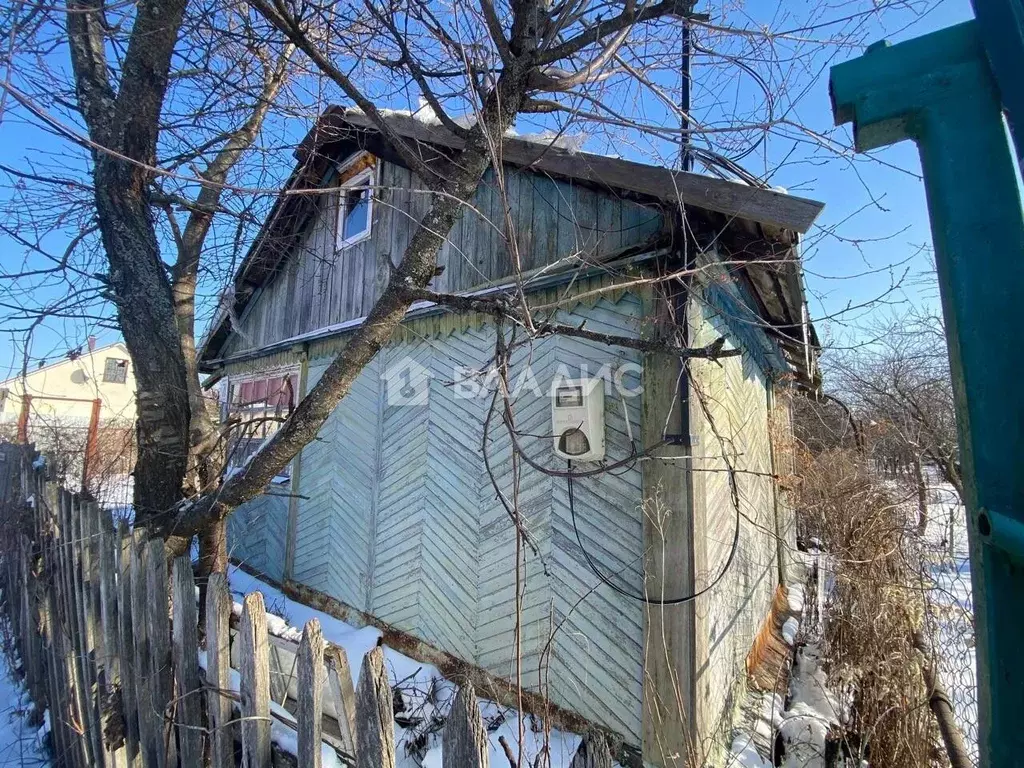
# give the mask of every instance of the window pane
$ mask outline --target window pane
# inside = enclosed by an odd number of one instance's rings
[[[259,403],[265,401],[267,397],[267,380],[263,379],[254,382],[252,401],[255,403]]]
[[[126,383],[127,360],[112,358],[106,358],[103,376],[103,381],[109,383]]]
[[[368,220],[369,208],[369,190],[353,190],[346,193],[345,198],[344,220],[342,230],[342,239],[347,240],[353,238],[367,231],[369,224]]]

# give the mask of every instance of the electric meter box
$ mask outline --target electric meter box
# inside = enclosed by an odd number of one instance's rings
[[[604,379],[592,378],[559,382],[554,388],[552,394],[552,417],[555,454],[563,459],[582,462],[603,460],[606,452],[604,403],[605,395]]]

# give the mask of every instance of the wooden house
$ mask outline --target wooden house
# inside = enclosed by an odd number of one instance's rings
[[[232,557],[355,618],[388,626],[498,678],[521,677],[523,688],[546,695],[562,711],[576,713],[639,747],[650,765],[676,765],[729,726],[753,641],[763,626],[795,543],[792,513],[771,477],[782,473],[788,392],[815,381],[816,338],[807,318],[797,247],[822,205],[778,191],[510,138],[439,256],[435,292],[496,294],[520,284],[537,316],[603,333],[699,346],[719,341],[736,355],[682,365],[674,355],[553,334],[516,351],[511,378],[528,384],[514,392],[515,442],[499,416],[487,421],[494,398],[465,393],[467,371],[486,371],[495,353],[496,326],[488,316],[415,304],[399,332],[363,372],[349,394],[278,484],[231,516]],[[327,112],[297,151],[298,165],[226,293],[226,305],[203,345],[201,366],[220,381],[226,408],[282,411],[309,390],[375,302],[429,203],[424,186],[387,147],[363,115],[338,108]],[[603,387],[602,461],[577,463],[571,488],[553,439],[550,382],[584,367]],[[459,140],[440,127],[408,116],[392,115],[393,130],[420,148],[427,163],[459,147]],[[514,496],[529,540],[518,548],[520,599],[517,611],[517,535],[503,501]]]

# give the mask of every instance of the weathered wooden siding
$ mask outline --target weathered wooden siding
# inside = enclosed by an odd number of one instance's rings
[[[314,442],[304,449],[292,577],[496,673],[514,676],[515,529],[495,493],[481,456],[489,397],[464,398],[454,382],[462,368],[486,368],[494,352],[495,328],[486,318],[433,317],[410,321],[366,369]],[[697,427],[700,447],[694,466],[704,474],[705,514],[699,542],[705,566],[696,576],[700,587],[718,575],[727,559],[737,517],[724,455],[734,466],[741,514],[739,551],[720,584],[698,603],[697,693],[703,733],[727,723],[751,643],[769,607],[778,572],[775,502],[771,480],[768,377],[774,363],[771,345],[758,328],[736,321],[740,296],[728,282],[712,280],[698,297],[702,313],[693,343],[702,345],[723,334],[746,354],[714,363],[693,363],[694,379],[710,417]],[[600,583],[584,559],[570,517],[566,482],[520,464],[520,507],[535,548],[523,547],[522,654],[524,683],[535,689],[543,661],[550,665],[545,678],[553,700],[639,740],[642,699],[643,608]],[[580,539],[600,568],[628,591],[641,590],[642,536],[640,470],[636,464],[576,483],[574,496]],[[549,386],[557,371],[579,376],[581,364],[593,375],[605,364],[635,363],[626,385],[639,385],[639,354],[562,337],[541,340],[513,361],[512,382],[518,383],[527,363],[542,395],[524,391],[515,399],[516,422],[529,455],[551,466],[550,431]],[[637,297],[619,293],[563,311],[558,320],[598,331],[639,335],[642,309]],[[640,434],[640,397],[621,399],[609,389],[606,412],[609,459],[625,457]],[[504,426],[495,418],[487,448],[494,477],[505,496],[513,493],[512,449]],[[323,342],[310,346],[310,386],[319,377],[338,344]],[[412,404],[396,402],[395,389],[409,382],[426,382],[425,396]]]
[[[415,322],[404,336],[381,352],[303,454],[296,537],[293,578],[389,622],[496,673],[513,676],[515,608],[515,531],[490,482],[480,451],[489,396],[466,398],[452,385],[460,366],[483,368],[494,353],[495,329],[491,324],[474,324],[452,334],[417,333]],[[536,689],[543,652],[555,629],[547,677],[553,699],[635,738],[639,732],[642,685],[642,612],[640,604],[604,588],[585,563],[571,523],[565,481],[523,467],[520,482],[520,503],[526,526],[543,560],[524,546],[525,578],[522,618],[524,684]],[[581,539],[598,565],[630,591],[641,589],[640,471],[631,465],[615,473],[579,481],[574,492]],[[604,365],[634,364],[624,379],[630,389],[639,386],[639,355],[573,339],[548,338],[514,360],[513,383],[520,378],[528,361],[540,395],[525,385],[515,404],[516,419],[529,455],[555,468],[548,438],[527,436],[550,433],[550,384],[556,373],[579,377],[581,364],[593,375]],[[562,313],[561,320],[615,333],[639,334],[640,300],[627,295]],[[609,457],[626,458],[631,451],[629,435],[639,436],[640,398],[627,398],[625,404],[609,386],[606,406]],[[509,437],[496,418],[487,450],[501,491],[511,497],[513,473]],[[425,404],[402,405],[387,397],[388,389],[401,384],[403,369],[428,373]],[[327,358],[310,361],[310,384],[325,369]]]
[[[526,171],[505,169],[502,185],[493,170],[488,171],[471,205],[453,228],[437,260],[444,270],[432,286],[439,291],[463,291],[513,275],[516,260],[524,272],[563,259],[599,260],[629,245],[645,242],[663,229],[664,217],[659,209],[647,207],[574,183],[555,180]],[[282,264],[277,275],[250,301],[225,349],[226,355],[261,347],[367,314],[386,283],[390,267],[400,259],[430,202],[424,186],[409,170],[391,163],[381,163],[370,238],[336,252],[337,193],[324,193],[320,211],[311,219],[295,252]]]
[[[228,519],[228,547],[230,556],[277,580],[282,580],[284,573],[286,536],[288,516],[288,498],[281,496],[263,495],[241,506]],[[272,486],[271,493],[288,494],[288,484]]]
[[[356,607],[365,608],[371,568],[376,479],[378,468],[378,398],[382,360],[379,355],[364,369],[341,406],[334,411],[314,441],[302,450],[301,498],[297,502],[296,544],[292,578],[330,594]],[[313,386],[327,367],[328,358],[311,362],[309,369],[309,387]]]
[[[693,465],[703,473],[705,526],[702,539],[695,544],[705,551],[705,571],[697,574],[698,589],[718,576],[727,563],[737,523],[741,529],[735,558],[719,584],[697,603],[698,647],[705,655],[697,658],[697,700],[705,737],[728,727],[745,674],[745,660],[755,636],[768,611],[778,579],[778,552],[775,535],[776,525],[773,490],[768,409],[769,398],[765,372],[755,361],[755,355],[746,353],[717,362],[695,362],[692,367],[695,396],[701,398],[704,412],[699,433],[699,457]],[[749,348],[742,342],[719,303],[722,295],[710,291],[700,300],[701,320],[693,343],[700,345],[725,335],[731,347]]]
[[[795,576],[794,563],[797,557],[797,539],[796,514],[790,489],[794,487],[794,473],[796,469],[796,445],[793,433],[792,406],[793,390],[777,385],[772,388],[770,429],[772,442],[772,458],[775,472],[782,480],[774,485],[777,516],[778,547],[783,579],[787,582]]]

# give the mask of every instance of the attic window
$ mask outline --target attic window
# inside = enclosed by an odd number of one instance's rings
[[[103,382],[108,383],[115,383],[122,384],[126,383],[126,378],[128,363],[127,359],[106,358],[105,363],[103,377]]]
[[[337,239],[339,248],[353,244],[369,236],[372,218],[372,189],[373,171],[370,169],[348,180],[341,188]]]

